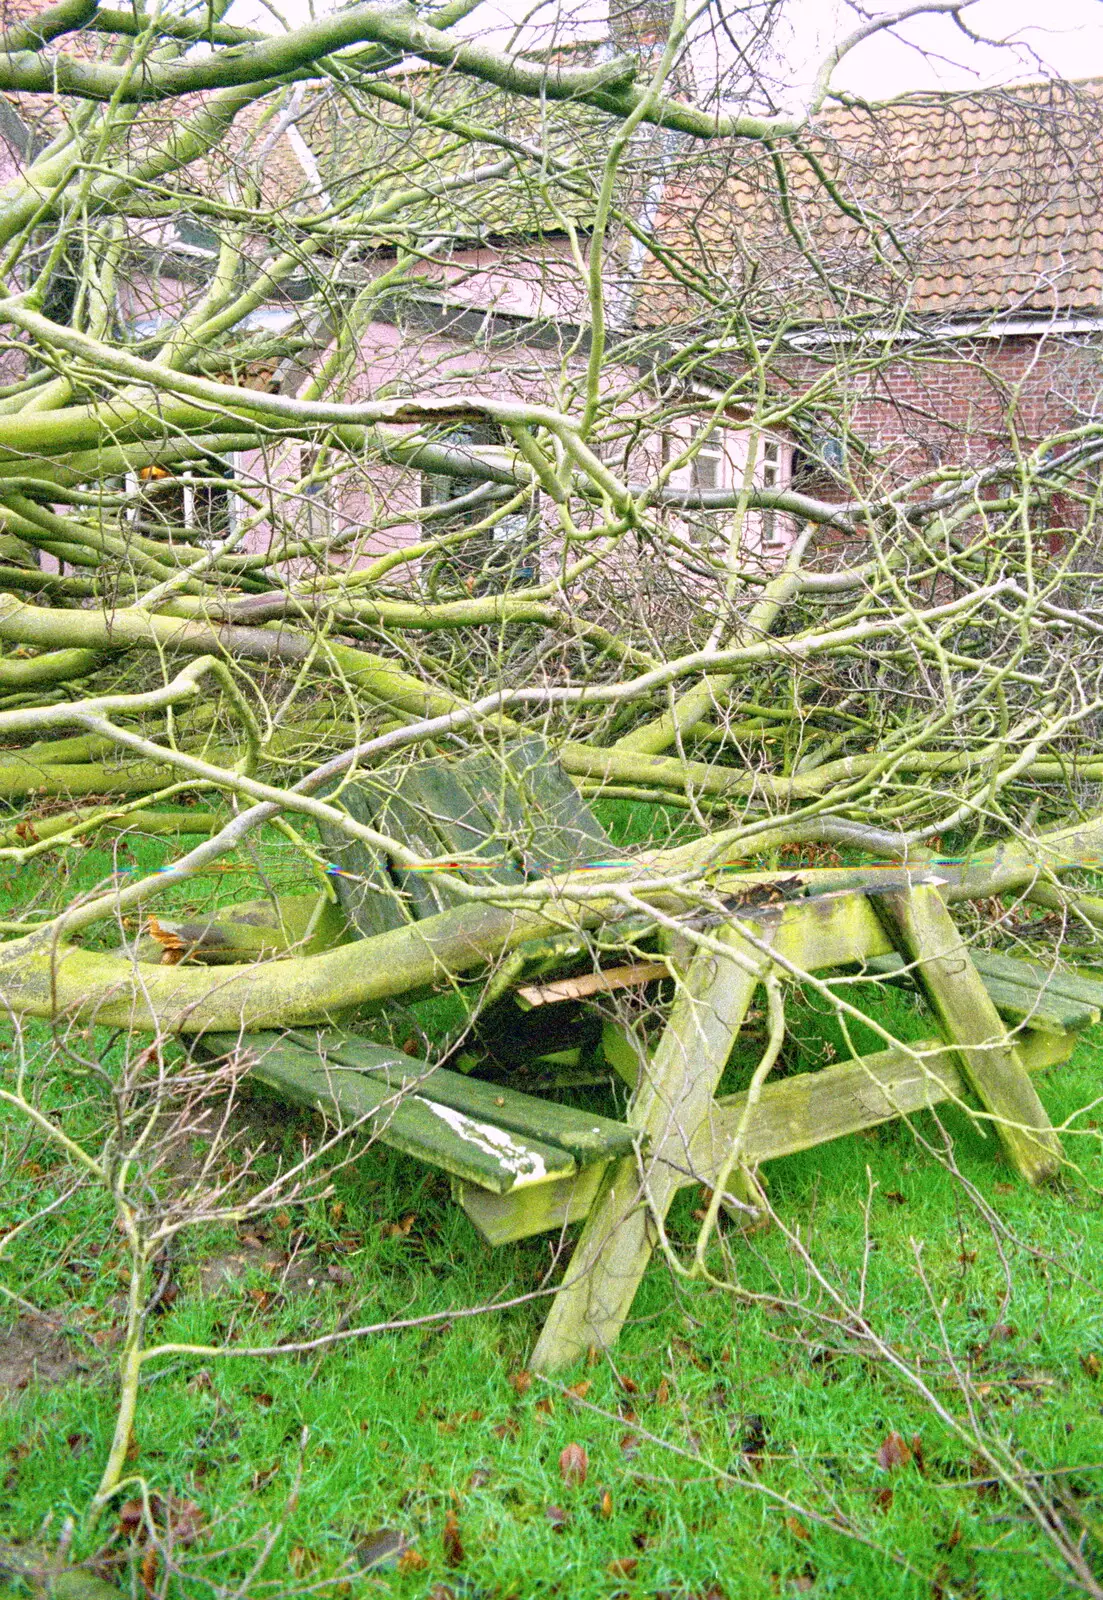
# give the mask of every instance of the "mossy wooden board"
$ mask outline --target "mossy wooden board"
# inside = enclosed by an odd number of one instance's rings
[[[908,1050],[890,1050],[765,1085],[745,1140],[748,1165],[755,1165],[867,1129],[902,1115],[913,1115],[950,1098],[968,1097],[968,1089],[942,1041],[930,1039],[913,1042]],[[566,1179],[501,1196],[457,1180],[452,1191],[485,1241],[496,1246],[546,1231],[557,1231],[586,1217],[600,1184],[602,1168],[591,1166]],[[710,1182],[721,1166],[746,1107],[745,1093],[723,1097],[699,1130],[677,1181],[684,1186]],[[1042,1071],[1065,1060],[1074,1047],[1074,1037],[1028,1032],[1019,1045],[1020,1054],[1029,1072]],[[925,1063],[917,1064],[915,1054],[928,1056]]]
[[[989,1116],[1008,1159],[1022,1177],[1035,1184],[1050,1179],[1059,1171],[1062,1159],[1061,1143],[969,955],[969,950],[934,885],[922,884],[880,893],[869,898],[899,952],[915,965],[916,977],[949,1042],[955,1047],[964,1073]]]
[[[440,757],[403,769],[385,769],[330,791],[353,819],[403,843],[423,857],[436,859],[471,853],[497,862],[491,869],[473,868],[471,880],[522,883],[528,874],[520,866],[564,871],[581,861],[622,855],[612,844],[542,740],[532,738],[496,751],[479,751],[461,758]],[[366,937],[433,914],[455,903],[457,897],[433,874],[407,871],[330,823],[318,824],[325,847],[339,874],[336,881],[341,903],[357,932]]]
[[[420,807],[430,820],[441,841],[442,853],[445,857],[473,855],[496,864],[491,867],[474,869],[478,874],[477,880],[519,884],[525,881],[523,873],[509,861],[508,845],[501,837],[500,820],[487,815],[461,786],[452,769],[439,763],[427,762],[411,771],[402,784],[403,798]]]
[[[1032,974],[1044,971],[1012,959],[991,959],[989,953],[977,954],[973,961],[989,997],[1004,1020],[1052,1032],[1078,1031],[1099,1021],[1103,987],[1078,980],[1082,993],[1096,989],[1099,995],[1094,1005],[1069,994],[1055,985],[1042,982]],[[871,958],[865,965],[876,975],[909,986],[916,986],[915,969],[898,954]]]
[[[350,922],[360,936],[365,938],[400,927],[410,920],[410,911],[404,904],[390,875],[386,858],[362,840],[351,837],[332,824],[322,821],[317,826],[330,861],[337,869],[335,882],[339,900]],[[362,825],[374,828],[383,797],[374,780],[365,778],[333,789],[326,796]]]
[[[974,964],[983,976],[991,976],[999,980],[1033,987],[1046,993],[1076,1001],[1103,1013],[1103,981],[1086,977],[1063,968],[1009,956],[1002,953],[982,950],[972,952]]]
[[[456,764],[453,770],[456,780],[489,817],[498,819],[498,826],[535,869],[567,870],[582,861],[618,857],[624,853],[614,846],[542,739],[532,738],[513,744],[501,753],[478,753]]]
[[[296,1046],[322,1053],[323,1059],[369,1074],[395,1089],[406,1087],[482,1122],[492,1123],[508,1131],[566,1150],[581,1165],[629,1153],[642,1142],[638,1132],[625,1124],[578,1108],[539,1098],[442,1068],[432,1068],[399,1052],[356,1037],[326,1032],[316,1035],[299,1030],[290,1036]]]
[[[250,1059],[249,1076],[275,1090],[282,1098],[316,1109],[344,1125],[360,1124],[384,1142],[458,1177],[497,1193],[571,1175],[578,1169],[575,1160],[565,1149],[509,1132],[497,1125],[474,1118],[427,1093],[403,1093],[383,1079],[332,1061],[322,1063],[315,1054],[275,1033],[247,1035],[210,1035],[203,1040],[206,1048],[223,1055],[243,1049]],[[423,1079],[431,1078],[432,1068],[406,1059],[412,1073],[420,1066]]]

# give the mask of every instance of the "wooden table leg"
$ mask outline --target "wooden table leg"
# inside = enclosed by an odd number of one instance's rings
[[[690,962],[662,1038],[643,1074],[628,1120],[650,1138],[643,1162],[643,1192],[640,1161],[631,1156],[612,1163],[597,1192],[562,1286],[558,1291],[532,1357],[532,1368],[546,1373],[569,1364],[591,1347],[611,1348],[626,1320],[655,1243],[652,1213],[665,1219],[671,1200],[692,1169],[691,1146],[715,1108],[715,1091],[767,960],[740,937],[737,924],[721,930],[718,937],[755,968],[701,949]],[[760,938],[770,939],[777,921],[756,917],[754,932]]]
[[[1037,1093],[936,886],[919,884],[876,893],[869,897],[902,955],[916,964],[915,975],[951,1045],[956,1047],[966,1079],[991,1117],[1009,1160],[1020,1174],[1034,1184],[1055,1176],[1061,1166],[1061,1144]]]

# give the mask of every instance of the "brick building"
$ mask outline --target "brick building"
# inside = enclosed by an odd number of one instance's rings
[[[632,223],[608,234],[601,262],[611,398],[600,451],[631,482],[668,468],[667,491],[696,502],[688,532],[701,544],[729,515],[708,500],[732,496],[750,473],[759,489],[799,485],[830,499],[884,491],[964,467],[1012,472],[1017,449],[1065,449],[1061,437],[1098,414],[1103,313],[1103,85],[1092,81],[918,98],[893,107],[832,109],[781,151],[737,140],[703,143],[647,126],[635,138],[618,179],[617,206]],[[345,394],[481,392],[547,401],[582,381],[591,330],[585,290],[596,189],[608,143],[608,122],[587,108],[542,105],[428,71],[392,78],[396,96],[422,94],[494,133],[497,143],[473,137],[456,155],[399,107],[357,106],[351,94],[289,105],[274,119],[249,111],[217,154],[180,175],[180,203],[168,219],[133,223],[133,248],[112,309],[115,335],[153,349],[205,292],[217,239],[187,214],[187,199],[244,176],[257,183],[262,203],[286,219],[313,205],[351,209],[379,171],[393,188],[433,177],[415,221],[434,242],[431,262],[378,299],[347,370]],[[334,488],[290,491],[310,468],[310,453],[289,445],[278,459],[227,459],[224,473],[272,502],[249,536],[254,551],[295,524],[347,540],[351,562],[412,539],[417,515],[465,489],[463,478],[345,473]],[[310,256],[243,319],[234,377],[295,392],[331,347],[319,301],[350,303],[393,271],[400,249],[383,221],[347,251]],[[0,100],[0,159],[13,174],[58,127],[59,106],[22,96]],[[196,490],[175,466],[149,479],[150,508],[195,528],[206,504],[220,528],[235,512],[232,492]],[[742,520],[743,554],[771,565],[782,558],[797,529],[792,517],[765,511]],[[664,36],[663,5],[612,8],[612,47],[649,53]],[[502,157],[501,139],[545,152],[540,185]],[[294,353],[273,359],[251,356],[249,336],[289,339]],[[178,107],[145,115],[129,138],[155,141]],[[754,401],[758,362],[765,367],[766,401]],[[685,508],[671,507],[671,525],[686,532]]]
[[[669,169],[659,226],[666,241],[711,257],[713,274],[728,270],[731,295],[759,326],[780,333],[772,366],[776,392],[788,397],[812,391],[826,370],[833,374],[831,401],[818,413],[814,398],[797,421],[795,473],[810,482],[884,490],[962,464],[983,468],[1047,441],[1096,417],[1101,409],[1103,320],[1103,81],[1037,84],[966,94],[915,97],[905,105],[828,111],[810,140],[787,157],[789,215],[782,215],[775,169],[763,151],[682,150]],[[700,312],[651,259],[640,299],[641,315],[692,329]]]

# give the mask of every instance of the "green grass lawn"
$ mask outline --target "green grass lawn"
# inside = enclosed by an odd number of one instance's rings
[[[112,1435],[122,1256],[108,1201],[90,1191],[51,1214],[0,1259],[4,1282],[54,1323],[12,1304],[0,1314],[0,1539],[29,1555],[54,1549],[70,1517],[73,1559],[93,1556],[125,1593],[200,1596],[302,1594],[483,1597],[657,1595],[735,1600],[792,1594],[1045,1600],[1078,1590],[1076,1577],[1039,1524],[1058,1516],[1084,1551],[1080,1591],[1103,1578],[1103,1342],[1101,1156],[1092,1105],[1103,1085],[1103,1028],[1039,1084],[1075,1167],[1060,1190],[1028,1191],[960,1112],[890,1126],[773,1163],[766,1176],[782,1226],[747,1236],[725,1233],[711,1261],[742,1293],[685,1283],[654,1261],[612,1362],[583,1363],[557,1384],[529,1377],[524,1365],[547,1304],[542,1298],[466,1317],[462,1311],[546,1289],[563,1269],[547,1236],[490,1252],[450,1198],[447,1179],[378,1145],[336,1175],[330,1196],[276,1207],[260,1222],[200,1227],[182,1235],[171,1266],[172,1295],[151,1320],[156,1341],[262,1346],[395,1319],[439,1319],[298,1356],[167,1359],[147,1373],[128,1470],[147,1486],[164,1547],[152,1552],[117,1506],[92,1527],[85,1515]],[[52,1048],[48,1029],[31,1027],[26,1042],[51,1069],[44,1104],[74,1137],[92,1137],[103,1108],[95,1067],[112,1072],[126,1041],[98,1034],[83,1046],[92,1068]],[[53,1148],[6,1116],[0,1232],[61,1193],[72,1175]],[[318,1122],[258,1098],[239,1111],[234,1127],[257,1148],[258,1178],[317,1138]],[[112,870],[110,854],[92,848],[6,883],[5,916],[38,895],[42,908]],[[273,840],[248,870],[208,880],[210,905],[303,884],[293,850]],[[820,1066],[843,1043],[822,1000],[793,999],[784,1071]],[[906,996],[852,989],[901,1035],[931,1030]],[[671,1240],[691,1258],[701,1194],[685,1190],[670,1217]],[[38,1338],[44,1378],[19,1385],[17,1354]],[[950,1142],[959,1177],[922,1147]],[[982,1448],[1000,1457],[1019,1486],[999,1481]],[[131,857],[147,867],[166,846],[150,840]]]

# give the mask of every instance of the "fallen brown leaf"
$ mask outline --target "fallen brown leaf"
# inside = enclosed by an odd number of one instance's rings
[[[795,1515],[789,1515],[785,1520],[785,1526],[794,1537],[803,1540],[807,1540],[811,1537],[808,1527]]]
[[[120,1508],[118,1514],[118,1531],[125,1536],[131,1535],[142,1525],[143,1517],[143,1504],[141,1500],[133,1499],[124,1503]]]
[[[386,1238],[399,1237],[404,1238],[408,1236],[417,1218],[417,1213],[409,1213],[396,1222],[387,1222],[382,1224],[380,1228],[381,1237]]]
[[[888,1434],[877,1451],[877,1463],[884,1470],[891,1470],[908,1464],[912,1458],[911,1448],[899,1433],[893,1431]]]
[[[614,1578],[630,1578],[634,1573],[638,1565],[638,1557],[620,1557],[609,1562],[606,1568],[607,1574]]]
[[[288,1562],[295,1577],[299,1578],[316,1566],[318,1559],[317,1555],[301,1544],[294,1544],[288,1552]]]
[[[442,1536],[446,1564],[453,1567],[460,1565],[464,1560],[464,1549],[460,1534],[458,1520],[454,1511],[449,1511],[446,1516]]]
[[[584,1447],[576,1443],[569,1443],[562,1451],[559,1458],[559,1468],[563,1483],[569,1487],[580,1486],[585,1483],[588,1472],[588,1456]]]
[[[591,1380],[582,1380],[577,1383],[566,1388],[565,1392],[567,1395],[580,1400],[585,1398],[592,1386]]]
[[[150,1546],[144,1553],[140,1564],[139,1571],[140,1580],[147,1596],[153,1597],[158,1569],[158,1553],[156,1547]]]
[[[707,1362],[702,1358],[692,1344],[681,1336],[675,1335],[670,1342],[673,1350],[690,1361],[701,1370],[706,1370]]]
[[[522,1369],[510,1377],[509,1382],[519,1397],[523,1397],[531,1388],[533,1380],[532,1375],[527,1369]]]

